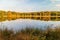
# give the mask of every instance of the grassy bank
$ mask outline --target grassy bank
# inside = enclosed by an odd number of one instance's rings
[[[40,29],[36,28],[24,28],[26,29],[22,29],[18,31],[17,31],[15,34],[13,30],[7,30],[9,29],[1,30],[0,31],[0,40],[60,40],[60,28],[56,28],[54,29],[48,28],[45,30]]]

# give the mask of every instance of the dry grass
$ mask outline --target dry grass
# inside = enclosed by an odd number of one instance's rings
[[[15,34],[13,30],[9,30],[5,29],[6,30],[0,30],[0,40],[60,40],[60,28],[57,28],[53,29],[49,28],[45,30],[40,29],[36,28],[37,29],[31,28],[28,28],[20,30],[17,32]]]

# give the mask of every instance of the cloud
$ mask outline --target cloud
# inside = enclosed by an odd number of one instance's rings
[[[40,11],[40,7],[38,3],[38,5],[35,3],[30,3],[32,2],[28,3],[29,0],[4,0],[6,1],[1,0],[0,3],[0,10],[9,10],[13,11],[17,11],[21,12],[19,11],[24,12],[25,12],[29,11],[27,12],[32,11]]]
[[[60,0],[51,0],[52,2],[56,2],[60,1]]]
[[[20,2],[21,3],[29,1],[27,0],[0,0],[1,4],[3,2],[14,2],[12,3],[16,2]]]
[[[50,9],[56,10],[52,8],[56,8],[57,10],[57,7],[59,10],[59,7],[58,7],[60,2],[58,3],[56,3],[60,0],[50,0],[52,1],[48,0],[50,1],[46,0],[41,1],[43,0],[0,0],[0,10],[5,10],[9,11],[7,10],[16,11],[20,11],[18,12],[22,11],[21,12],[34,11],[49,10],[52,10]],[[53,2],[55,3],[52,3]],[[53,6],[54,6],[55,7],[53,7]]]
[[[55,10],[60,11],[60,0],[49,0],[51,1],[53,5],[51,6],[54,6],[50,9],[57,11]]]
[[[28,8],[26,5],[27,5],[26,3],[28,0],[2,0],[0,1],[0,10],[24,11],[23,9]],[[27,11],[25,10],[25,11]]]
[[[60,7],[60,4],[56,4],[57,7]]]
[[[60,2],[60,0],[49,0],[53,3],[58,2]]]

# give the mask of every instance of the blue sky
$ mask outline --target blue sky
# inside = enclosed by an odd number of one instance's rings
[[[60,0],[0,0],[0,10],[4,10],[8,11],[8,10],[12,11],[25,12],[38,11],[57,11],[55,10],[60,11]]]

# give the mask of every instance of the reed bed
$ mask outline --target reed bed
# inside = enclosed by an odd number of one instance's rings
[[[12,30],[8,30],[7,28],[3,30],[0,29],[0,40],[60,40],[60,28],[56,28],[52,29],[53,28],[47,28],[46,30],[35,28],[27,28],[16,31],[16,33]]]

